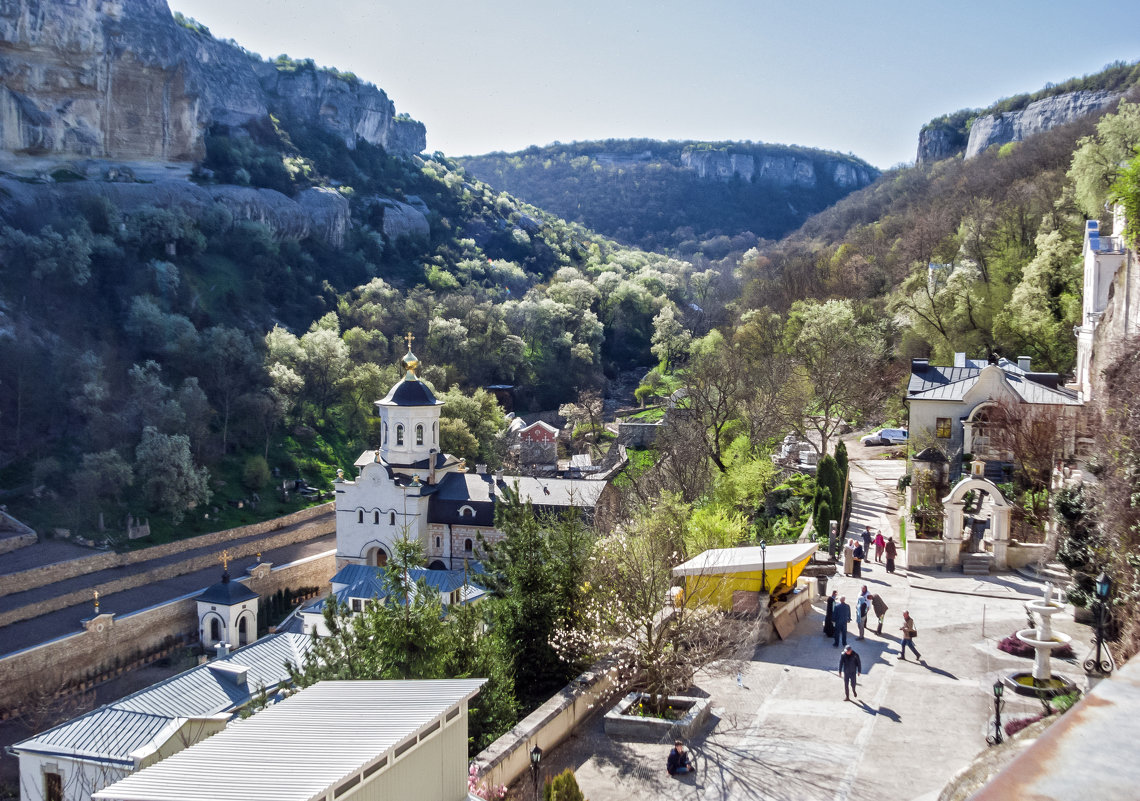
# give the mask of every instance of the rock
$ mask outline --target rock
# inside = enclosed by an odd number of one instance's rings
[[[1111,106],[1120,98],[1119,94],[1103,91],[1079,91],[1041,99],[1031,103],[1023,110],[979,117],[973,121],[965,153],[965,158],[971,158],[989,147],[1022,140],[1029,136],[1069,122]]]
[[[396,117],[392,102],[376,87],[319,70],[279,73],[273,65],[257,62],[239,48],[175,23],[165,0],[40,0],[0,3],[0,150],[29,157],[153,160],[163,162],[196,162],[205,156],[205,132],[214,125],[227,129],[269,129],[270,103],[310,117],[354,147],[358,137],[405,156],[424,149],[425,127],[412,119]]]
[[[326,188],[312,188],[303,191],[297,195],[297,202],[310,218],[314,234],[336,248],[343,247],[345,235],[350,223],[350,209],[348,200],[337,191]]]
[[[392,241],[404,236],[418,236],[427,237],[430,233],[430,227],[427,218],[427,208],[418,197],[409,196],[405,202],[382,196],[372,196],[364,199],[365,216],[374,215],[379,212],[382,218],[381,229],[385,237]]]
[[[815,188],[821,174],[826,175],[838,186],[845,188],[859,188],[872,182],[878,175],[877,171],[840,158],[800,156],[784,153],[760,153],[756,155],[725,150],[686,149],[681,155],[681,166],[693,170],[701,179],[728,180],[736,176],[742,180],[761,182],[781,187]]]
[[[966,140],[961,132],[947,127],[929,127],[920,131],[917,160],[918,165],[939,161],[962,152],[966,144]]]

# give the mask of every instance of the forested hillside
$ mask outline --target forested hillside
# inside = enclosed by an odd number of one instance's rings
[[[647,250],[676,253],[687,258],[699,253],[712,260],[754,246],[759,239],[778,239],[813,214],[874,179],[878,171],[858,158],[801,147],[735,142],[706,143],[636,139],[556,144],[513,153],[495,153],[461,159],[461,164],[471,174],[534,205],[623,242]]]

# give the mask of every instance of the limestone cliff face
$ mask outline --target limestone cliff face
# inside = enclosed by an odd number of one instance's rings
[[[692,170],[701,178],[723,180],[728,180],[735,176],[747,181],[755,180],[784,188],[788,187],[813,188],[817,186],[821,172],[838,186],[846,188],[865,186],[874,180],[877,173],[862,166],[836,158],[816,158],[777,154],[754,155],[723,150],[686,150],[681,155],[682,166]]]
[[[920,131],[917,157],[918,165],[930,163],[944,159],[962,152],[966,144],[966,138],[958,131],[940,127],[929,127]]]
[[[413,120],[397,117],[394,105],[385,93],[370,84],[343,80],[327,72],[314,70],[280,71],[272,64],[262,63],[255,68],[261,85],[270,96],[270,104],[294,117],[320,123],[325,128],[341,137],[349,148],[355,147],[357,138],[379,145],[392,152],[409,154],[421,152],[426,147],[426,130],[422,124]]]
[[[1091,113],[1107,108],[1119,99],[1119,94],[1103,91],[1079,91],[1046,98],[1030,103],[1024,110],[980,117],[972,123],[965,153],[966,158],[972,157],[991,146],[1022,140],[1031,135],[1074,120]]]
[[[327,73],[310,70],[273,83],[271,96],[258,78],[255,62],[237,48],[176,24],[165,0],[23,0],[0,3],[0,149],[16,154],[64,159],[77,157],[184,162],[200,160],[204,154],[204,133],[212,124],[239,127],[267,119],[271,101],[294,109],[345,138],[351,148],[359,136],[397,153],[412,154],[424,148],[423,126],[410,120],[398,120],[388,96],[371,85],[344,81]]]

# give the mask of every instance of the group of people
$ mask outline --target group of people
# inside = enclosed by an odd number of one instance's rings
[[[860,541],[854,538],[848,539],[844,549],[844,573],[854,578],[861,578],[864,562],[870,556],[872,544],[874,546],[876,563],[882,563],[885,555],[887,572],[894,573],[897,550],[893,537],[884,538],[882,532],[877,530],[872,534],[871,526],[866,526]]]
[[[845,701],[856,696],[856,677],[863,672],[860,657],[847,642],[847,626],[851,619],[852,611],[844,596],[839,596],[837,591],[833,591],[827,601],[824,625],[824,634],[833,638],[833,647],[839,647],[841,639],[844,648],[839,661],[839,675],[844,679]],[[859,633],[858,640],[863,640],[871,611],[877,618],[876,633],[880,635],[888,607],[881,595],[871,594],[865,584],[855,606],[855,618]],[[917,634],[916,621],[904,610],[901,630],[899,659],[906,662],[906,650],[910,649],[917,661],[922,657],[913,644]]]

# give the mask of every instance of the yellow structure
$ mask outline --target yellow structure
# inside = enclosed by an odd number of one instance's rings
[[[708,550],[673,569],[673,577],[683,577],[686,602],[712,603],[729,611],[740,604],[741,594],[752,595],[763,592],[775,594],[794,588],[799,577],[817,549],[816,543],[796,543],[763,547],[757,546]]]

